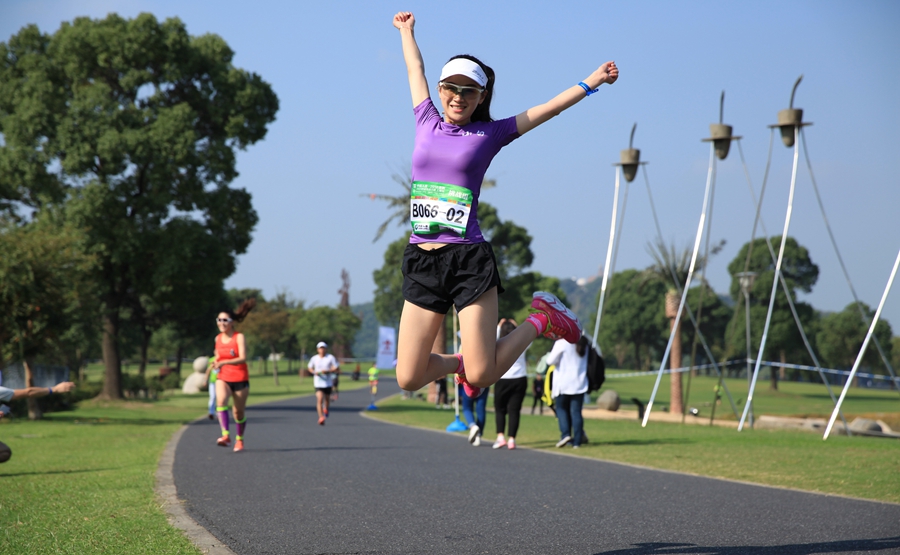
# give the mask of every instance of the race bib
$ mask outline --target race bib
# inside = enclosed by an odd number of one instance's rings
[[[413,181],[411,189],[411,197],[410,216],[413,234],[433,234],[445,230],[453,232],[464,238],[474,195],[469,189],[453,185],[433,182]]]

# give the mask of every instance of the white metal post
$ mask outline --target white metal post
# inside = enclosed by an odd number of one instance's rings
[[[671,349],[675,333],[679,330],[679,325],[686,301],[688,291],[691,283],[707,215],[711,187],[715,173],[715,151],[714,144],[710,142],[710,158],[707,182],[703,202],[700,219],[695,239],[688,275],[683,290],[678,310],[660,367],[655,384],[642,421],[642,427],[646,427],[653,404]]]
[[[792,214],[792,208],[794,196],[799,158],[799,124],[794,129],[795,136],[793,164],[787,211],[777,260],[768,309],[760,346],[757,351],[757,358],[749,391],[746,404],[737,431],[742,431],[749,409],[752,404],[753,396],[764,352],[776,295],[780,279],[784,252]]]
[[[620,168],[616,166],[614,197],[610,229],[610,233],[608,246],[603,273],[600,296],[593,335],[593,344],[598,346],[599,351],[598,337],[600,322],[602,315],[602,309],[604,302],[605,294],[610,273],[611,258],[615,239],[617,213],[618,205],[618,198],[620,183]]]

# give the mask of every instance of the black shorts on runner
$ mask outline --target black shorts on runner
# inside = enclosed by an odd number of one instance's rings
[[[223,380],[231,389],[233,394],[235,393],[249,387],[249,381],[231,382]]]
[[[426,250],[414,244],[410,244],[406,247],[402,264],[404,299],[417,306],[441,314],[446,314],[454,304],[459,311],[471,304],[492,287],[498,287],[498,293],[504,292],[493,251],[489,243],[483,242],[474,244],[451,244],[432,250]]]
[[[332,387],[330,387],[318,388],[318,387],[314,389],[318,392],[319,391],[323,392],[323,394],[327,396],[331,394],[332,392]]]

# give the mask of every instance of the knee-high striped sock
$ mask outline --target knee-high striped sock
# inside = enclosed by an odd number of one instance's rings
[[[217,406],[216,409],[221,429],[222,429],[222,435],[225,436],[229,435],[229,415],[227,406]]]
[[[235,420],[236,424],[236,440],[242,440],[243,438],[247,417],[246,414],[242,420]]]

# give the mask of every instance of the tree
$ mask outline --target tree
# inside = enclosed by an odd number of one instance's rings
[[[360,195],[372,199],[386,202],[390,215],[377,229],[373,242],[377,242],[393,221],[400,227],[409,227],[410,217],[410,197],[412,182],[411,174],[405,170],[400,173],[394,172],[391,177],[399,185],[403,188],[403,192],[395,195],[372,193]],[[492,188],[496,186],[496,179],[484,179],[480,188],[483,190]]]
[[[63,358],[67,342],[88,317],[93,305],[94,292],[88,277],[94,259],[84,254],[80,247],[81,236],[76,229],[57,226],[46,214],[43,218],[23,226],[17,226],[6,220],[0,223],[0,301],[0,361],[19,359],[24,364],[26,387],[33,387],[33,369],[36,357]],[[38,420],[42,416],[36,400],[30,398],[28,402],[29,418]]]
[[[256,308],[250,312],[240,326],[241,330],[248,336],[248,341],[258,342],[266,347],[273,360],[274,383],[278,386],[278,376],[277,355],[284,347],[290,332],[289,328],[290,314],[287,309],[276,304],[263,302],[257,304]]]
[[[724,303],[707,283],[707,290],[704,296],[702,317],[699,323],[701,333],[706,340],[714,357],[719,360],[725,357],[725,336],[726,330],[733,317],[734,310]],[[696,316],[700,305],[701,286],[689,288],[687,302]],[[686,345],[694,343],[696,334],[693,326],[689,323],[682,327],[682,344]],[[702,360],[707,364],[713,362],[707,356],[704,350],[698,353],[698,360]]]
[[[216,314],[226,306],[222,279],[233,271],[233,260],[217,238],[209,234],[201,223],[187,218],[173,218],[167,225],[148,237],[157,247],[146,249],[147,256],[137,262],[135,279],[136,289],[141,292],[132,308],[132,321],[141,330],[140,363],[139,372],[143,374],[146,366],[148,342],[154,331],[165,325],[170,325],[177,340],[175,344],[175,370],[179,375],[186,347],[202,341],[211,346],[216,330],[213,324]]]
[[[816,337],[824,363],[837,368],[851,369],[860,351],[875,311],[866,304],[862,305],[867,317],[863,319],[855,302],[845,307],[842,311],[825,315],[821,319]],[[874,333],[885,350],[885,356],[891,357],[893,346],[891,325],[883,319],[876,324]],[[869,343],[861,364],[880,369],[881,374],[887,371],[881,364],[881,358],[873,343]]]
[[[316,345],[319,341],[324,341],[330,345],[333,351],[339,346],[346,346],[352,344],[353,339],[361,324],[361,319],[348,308],[319,306],[306,309],[301,307],[295,310],[290,328],[302,350],[315,353]]]
[[[394,326],[398,325],[402,311],[404,300],[402,292],[403,277],[402,272],[402,261],[404,252],[412,232],[408,232],[388,245],[384,255],[384,264],[373,272],[373,279],[376,285],[376,289],[374,293],[374,309],[377,320],[382,324]]]
[[[246,250],[257,217],[246,191],[228,187],[236,175],[234,153],[262,139],[279,106],[274,92],[259,76],[232,66],[233,52],[218,35],[189,36],[182,21],[172,18],[161,23],[146,12],[131,20],[112,14],[101,20],[82,18],[65,24],[53,35],[42,34],[34,24],[24,28],[0,49],[0,185],[7,212],[22,204],[40,210],[65,200],[68,220],[86,232],[86,251],[97,259],[94,278],[101,288],[103,341],[102,346],[106,377],[102,396],[121,398],[121,372],[118,342],[124,311],[139,306],[143,280],[138,279],[141,263],[157,246],[151,240],[179,217],[199,221],[206,233],[218,240],[229,261],[215,267],[227,277],[234,270],[234,257]]]
[[[616,293],[607,296],[603,320],[598,340],[604,352],[614,352],[615,345],[629,345],[633,350],[631,362],[636,368],[649,368],[653,350],[659,353],[664,349],[667,326],[665,307],[659,301],[666,293],[666,285],[658,279],[646,280],[644,272],[632,269],[612,274],[608,288]]]
[[[758,238],[752,243],[745,243],[727,268],[732,277],[729,293],[740,308],[736,308],[731,323],[726,331],[726,346],[730,353],[746,353],[744,304],[738,274],[745,271],[755,272],[757,276],[750,291],[751,343],[759,346],[766,319],[775,272],[775,264],[763,238]],[[809,293],[817,281],[819,269],[812,261],[806,248],[798,244],[795,239],[787,237],[782,264],[782,273],[801,322],[805,328],[812,324],[815,318],[815,312],[809,304],[797,300],[797,291]],[[801,359],[811,364],[782,287],[778,286],[764,356],[771,357],[777,355],[784,364],[788,357]],[[779,374],[773,366],[770,371],[771,388],[777,390]],[[771,238],[773,248],[777,253],[781,244],[781,236]],[[752,251],[747,265],[748,250]]]

